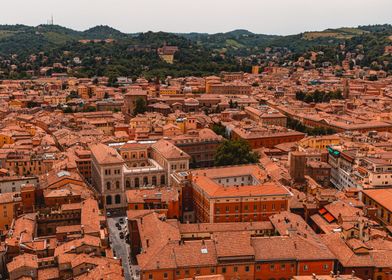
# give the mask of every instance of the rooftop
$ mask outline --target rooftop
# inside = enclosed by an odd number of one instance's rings
[[[212,197],[255,196],[266,196],[280,195],[289,197],[291,194],[286,188],[273,182],[270,182],[265,172],[257,165],[243,165],[241,166],[234,166],[220,167],[208,169],[198,169],[191,171],[193,184],[199,188],[209,196]]]

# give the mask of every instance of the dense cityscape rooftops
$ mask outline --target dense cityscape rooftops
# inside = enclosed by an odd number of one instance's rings
[[[264,47],[238,50],[206,47],[202,38],[197,46],[189,39],[164,40],[164,32],[158,43],[148,43],[155,34],[136,34],[128,45],[120,38],[83,37],[82,32],[73,46],[77,52],[64,46],[63,55],[66,59],[58,59],[45,51],[32,53],[27,56],[0,57],[0,279],[49,279],[234,280],[301,280],[358,279],[387,280],[392,278],[392,112],[391,40],[384,37],[379,47],[383,54],[370,63],[368,42],[354,45],[350,39],[338,44],[307,48],[301,52],[285,47]],[[114,69],[108,76],[106,65],[118,60],[117,53],[121,54],[132,74],[121,75]],[[176,73],[171,76],[162,74],[162,66]],[[86,56],[83,49],[97,49],[96,53]],[[184,60],[195,62],[192,70]],[[205,68],[200,60],[210,60]],[[249,34],[242,39],[245,47],[248,39]],[[96,65],[92,73],[88,63]],[[28,78],[17,79],[23,72]],[[369,31],[367,35],[382,36]]]

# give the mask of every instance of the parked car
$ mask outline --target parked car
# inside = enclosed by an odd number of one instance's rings
[[[120,224],[124,224],[125,223],[124,218],[120,218],[119,221]]]
[[[122,232],[121,231],[119,235],[120,239],[124,239],[124,233]]]

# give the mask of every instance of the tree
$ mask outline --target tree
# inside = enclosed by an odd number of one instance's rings
[[[75,99],[80,98],[80,97],[76,91],[72,90],[68,96],[67,95],[67,100],[71,99]]]
[[[212,129],[215,133],[224,137],[227,138],[226,130],[225,126],[224,126],[220,123],[214,123],[212,127]]]
[[[229,102],[229,108],[234,108],[234,104],[232,99],[230,99]]]
[[[84,113],[85,112],[95,112],[96,111],[96,107],[91,106],[87,106],[89,107],[83,108]]]
[[[227,140],[222,143],[218,148],[215,157],[215,165],[218,166],[245,164],[257,163],[259,159],[259,154],[252,151],[250,145],[246,141],[242,140]]]
[[[112,76],[109,76],[108,82],[108,86],[114,87],[118,85],[117,82],[117,76],[110,75]]]
[[[138,97],[135,102],[135,104],[134,115],[141,114],[145,113],[147,111],[147,107],[145,99]]]
[[[338,133],[333,129],[331,128],[317,127],[312,128],[304,125],[299,121],[290,117],[288,117],[287,123],[287,127],[294,130],[305,133],[310,136],[317,135],[330,135]]]
[[[234,103],[232,99],[230,99],[229,102],[229,108],[238,108],[238,103],[236,100]]]
[[[296,99],[299,100],[303,101],[306,95],[303,91],[299,91],[297,92],[296,93]]]
[[[65,114],[69,113],[73,113],[73,111],[71,107],[65,107],[67,108],[63,109],[63,111]]]
[[[309,103],[313,102],[313,96],[312,98],[311,94],[306,94],[304,100],[303,101],[307,103]]]
[[[40,104],[34,101],[28,101],[27,104],[27,108],[31,108],[40,107]]]

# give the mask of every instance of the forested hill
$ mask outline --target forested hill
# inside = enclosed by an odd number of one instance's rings
[[[165,40],[180,41],[180,37],[189,40],[193,44],[208,49],[237,54],[261,51],[266,47],[276,47],[287,48],[293,51],[303,51],[309,48],[320,45],[334,45],[355,38],[359,39],[368,37],[370,35],[375,35],[379,37],[383,35],[392,35],[392,25],[385,25],[361,26],[354,28],[347,28],[329,29],[322,31],[307,32],[295,35],[284,36],[257,34],[241,29],[223,33],[210,34],[204,33],[180,33],[152,32],[132,34],[126,34],[108,26],[98,26],[82,31],[77,31],[57,25],[40,25],[35,27],[23,25],[0,25],[0,54],[6,55],[11,53],[22,54],[26,52],[44,51],[50,48],[61,46],[67,43],[85,39],[105,39],[110,38],[131,43],[138,44],[148,43],[161,45],[162,42],[153,40]]]
[[[303,55],[312,50],[325,52],[324,60],[329,60],[335,63],[340,63],[341,53],[338,46],[344,43],[347,51],[358,52],[359,45],[364,56],[359,63],[363,66],[370,66],[374,61],[383,62],[391,57],[384,57],[384,47],[391,44],[392,26],[388,25],[360,26],[356,28],[346,28],[330,29],[287,36],[256,34],[246,30],[235,30],[230,32],[213,34],[201,33],[178,34],[163,32],[153,32],[126,34],[108,26],[97,26],[84,31],[78,31],[56,25],[40,25],[35,27],[23,25],[0,25],[0,64],[1,78],[16,78],[25,76],[26,72],[36,71],[41,67],[51,67],[56,61],[73,70],[72,74],[82,76],[107,75],[113,76],[117,75],[136,76],[143,74],[162,76],[169,75],[175,76],[182,75],[204,75],[218,73],[223,70],[227,71],[248,70],[252,63],[264,63],[266,58],[262,56],[267,47],[281,53],[288,52],[292,55],[278,62],[284,64],[289,60]],[[162,61],[155,51],[164,44],[178,46],[179,50],[175,55],[175,63],[171,65]],[[115,39],[112,43],[93,43],[81,44],[79,40],[92,40]],[[80,58],[82,64],[76,65],[72,60],[76,57]],[[19,68],[11,70],[10,65],[15,65]],[[31,60],[32,54],[36,59]]]
[[[117,30],[107,26],[97,26],[82,32],[73,30],[68,28],[56,25],[40,25],[36,27],[21,25],[0,25],[0,54],[6,55],[11,53],[21,55],[34,52],[45,51],[51,48],[62,46],[67,43],[85,39],[104,39],[108,38],[121,39],[125,39],[132,36],[131,35],[125,34]]]

